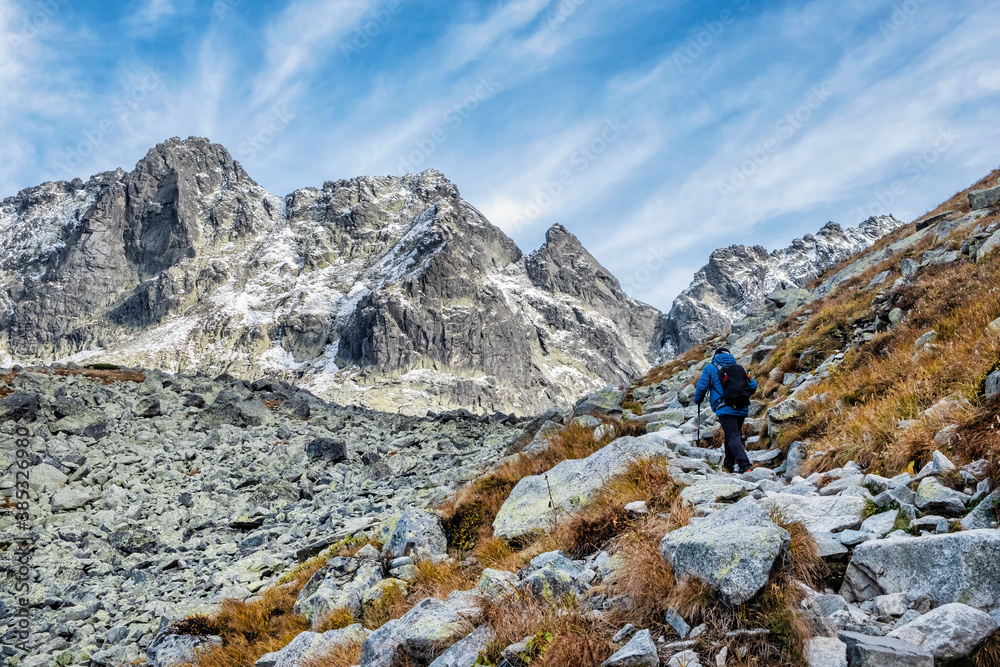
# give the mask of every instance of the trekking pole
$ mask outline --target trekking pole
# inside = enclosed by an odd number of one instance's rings
[[[700,413],[700,402],[697,405],[697,420],[696,418],[697,431],[696,446],[700,441],[700,420],[701,422]]]

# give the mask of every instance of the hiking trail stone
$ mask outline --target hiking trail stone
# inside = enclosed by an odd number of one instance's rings
[[[678,578],[690,576],[705,582],[731,604],[741,604],[751,599],[768,581],[774,566],[788,557],[789,533],[772,522],[766,511],[751,498],[745,498],[737,503],[715,512],[703,519],[669,533],[660,541],[661,554],[671,565]]]

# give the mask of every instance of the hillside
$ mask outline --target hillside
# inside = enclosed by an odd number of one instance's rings
[[[1000,664],[1000,487],[1000,232],[1000,170],[798,288],[770,294],[764,306],[732,324],[725,342],[761,383],[744,430],[755,468],[742,476],[720,471],[719,426],[711,412],[692,405],[693,385],[721,337],[703,342],[630,383],[589,394],[570,408],[529,419],[449,413],[419,419],[333,405],[289,384],[109,368],[47,367],[16,369],[2,376],[0,412],[4,433],[29,432],[38,578],[29,605],[42,631],[29,665],[122,664],[285,667],[535,665],[685,665],[874,665]],[[15,573],[15,507],[9,500],[0,520],[6,540],[4,569]],[[14,491],[15,454],[7,452],[4,490]],[[0,600],[10,610],[18,604],[7,587]]]

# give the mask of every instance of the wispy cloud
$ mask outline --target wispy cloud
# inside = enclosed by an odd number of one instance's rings
[[[455,181],[465,196],[529,250],[550,224],[566,224],[637,296],[665,309],[715,247],[738,243],[784,244],[832,219],[848,225],[881,206],[903,217],[914,217],[996,165],[1000,76],[993,45],[1000,21],[990,6],[970,0],[952,2],[728,0],[716,3],[622,3],[611,0],[510,0],[431,3],[414,0],[213,0],[145,0],[124,16],[111,17],[97,6],[58,0],[31,6],[0,0],[0,130],[0,186],[4,195],[47,179],[80,176],[132,163],[167,136],[203,135],[224,144],[257,180],[277,194],[335,178],[439,168]]]
[[[759,239],[754,227],[784,219],[785,226],[771,226],[765,234],[771,247],[788,242],[792,236],[817,229],[823,221],[819,216],[832,209],[841,214],[840,222],[851,226],[861,221],[860,213],[894,212],[901,217],[914,217],[962,184],[949,182],[927,192],[928,183],[937,180],[952,160],[999,131],[962,121],[963,110],[996,101],[996,89],[991,78],[982,76],[992,32],[982,26],[1000,24],[984,7],[943,31],[940,9],[926,8],[927,15],[913,19],[909,38],[873,31],[811,82],[802,75],[797,98],[782,90],[786,105],[755,105],[751,122],[711,120],[720,140],[706,152],[684,162],[694,167],[686,177],[666,184],[652,195],[644,198],[622,227],[597,250],[617,259],[618,264],[649,240],[651,228],[670,238],[671,257],[685,263],[688,277],[706,257],[691,259],[691,251]],[[763,90],[778,91],[789,75],[782,67],[754,79],[749,85],[730,80],[724,94],[732,99],[745,99]],[[809,20],[795,21],[795,12],[788,12],[781,23],[801,29],[802,25],[824,26],[828,22],[813,4],[803,10]],[[891,62],[901,47],[912,47],[914,40],[924,43],[918,59],[900,68]],[[893,194],[885,206],[869,207],[888,182],[902,182],[903,194]],[[668,282],[648,294],[662,305],[664,296],[677,293],[684,283]],[[813,109],[807,108],[816,87],[828,91],[827,99]],[[662,62],[651,75],[639,80],[651,85],[664,69]],[[775,138],[780,145],[772,153],[764,148]],[[769,114],[760,110],[765,106],[779,109]],[[915,167],[922,154],[927,166]],[[724,102],[712,108],[725,112]]]
[[[253,103],[259,105],[272,103],[278,96],[287,96],[289,87],[302,83],[297,81],[300,76],[318,67],[323,60],[325,54],[335,49],[338,43],[370,11],[382,4],[379,0],[299,0],[290,4],[266,31],[265,42],[264,66],[255,80]]]
[[[157,23],[166,17],[173,15],[177,11],[172,0],[147,0],[141,4],[137,11],[129,17],[128,21],[133,27],[144,28],[155,28]]]

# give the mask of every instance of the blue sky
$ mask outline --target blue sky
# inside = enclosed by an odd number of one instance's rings
[[[457,2],[418,0],[301,0],[290,2],[162,0],[90,3],[0,0],[0,197],[37,183],[132,166],[152,146],[170,136],[205,136],[226,146],[256,180],[276,194],[362,174],[384,175],[438,168],[457,184],[463,195],[529,252],[543,241],[545,229],[557,222],[569,227],[633,295],[664,310],[716,247],[748,242],[775,248],[832,220],[847,226],[885,210],[910,221],[1000,164],[1000,48],[1000,17],[992,3],[963,0],[698,1],[524,0]]]

